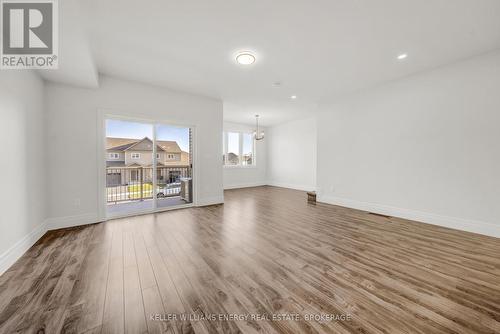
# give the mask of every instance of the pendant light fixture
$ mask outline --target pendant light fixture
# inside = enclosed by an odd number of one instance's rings
[[[256,128],[254,132],[254,139],[258,141],[264,139],[264,131],[260,131],[259,124],[259,115],[255,115],[256,121]]]

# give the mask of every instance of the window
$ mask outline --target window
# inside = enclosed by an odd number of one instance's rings
[[[172,160],[176,159],[175,158],[175,154],[167,154],[167,159]]]
[[[119,157],[119,153],[109,153],[109,159],[118,159]]]
[[[140,159],[140,153],[131,153],[131,159]]]
[[[252,133],[232,132],[224,132],[223,139],[223,162],[225,166],[255,166],[255,152],[254,139]]]
[[[227,135],[227,140],[226,161],[226,165],[239,165],[240,163],[240,134],[238,133],[232,132],[228,132]]]
[[[253,165],[253,153],[254,149],[253,144],[253,135],[248,133],[243,133],[242,136],[242,157],[241,164],[245,166],[249,166]]]
[[[160,153],[156,153],[156,159],[159,160],[160,158]]]

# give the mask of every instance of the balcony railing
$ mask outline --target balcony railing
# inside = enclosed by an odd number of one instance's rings
[[[153,167],[107,167],[106,183],[107,199],[107,204],[129,201],[139,201],[151,199],[155,196],[159,198],[179,196],[181,189],[181,178],[192,178],[192,172],[189,166],[175,166],[170,167],[157,167],[157,190],[153,191]]]

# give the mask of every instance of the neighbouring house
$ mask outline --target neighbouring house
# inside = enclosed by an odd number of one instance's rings
[[[242,165],[251,166],[253,163],[253,158],[252,153],[247,153],[249,154],[244,154],[242,157]]]
[[[118,138],[106,137],[106,144],[107,186],[131,184],[139,182],[152,182],[153,168],[153,141],[147,137],[140,139]],[[173,141],[157,141],[156,155],[157,167],[158,183],[172,183],[177,182],[180,177],[185,177],[190,175],[190,157],[189,153],[181,150],[177,142]]]
[[[237,154],[230,152],[229,152],[227,156],[227,161],[228,165],[237,165],[239,162],[239,156]]]
[[[237,154],[230,152],[227,154],[227,158],[226,165],[239,165],[240,163],[240,158]],[[252,155],[251,153],[247,154],[243,154],[242,157],[241,165],[246,166],[250,166],[253,164],[253,160]],[[223,157],[223,162],[226,158],[224,155]]]

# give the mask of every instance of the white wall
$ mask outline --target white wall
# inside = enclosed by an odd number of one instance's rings
[[[2,179],[2,190],[0,196],[0,274],[14,262],[45,232],[44,221],[46,217],[46,205],[47,191],[46,186],[45,135],[44,94],[43,81],[35,74],[29,71],[3,71],[0,75],[0,141],[2,145],[0,157],[0,164]]]
[[[496,53],[473,59],[417,75],[353,95],[324,108],[318,120],[318,200],[323,201],[486,234],[500,236],[500,54]]]
[[[51,228],[92,222],[101,219],[98,215],[98,153],[102,154],[98,148],[97,138],[100,131],[97,127],[98,111],[129,117],[162,121],[196,126],[196,149],[195,164],[198,171],[197,188],[197,201],[199,205],[218,203],[223,202],[223,187],[221,158],[222,154],[221,146],[223,117],[222,102],[198,96],[175,92],[162,88],[105,77],[101,77],[99,89],[86,89],[47,83],[47,105],[50,122],[48,126],[49,152],[48,159],[50,188],[49,221]]]
[[[256,166],[248,167],[224,167],[223,172],[224,189],[241,188],[265,185],[267,182],[266,174],[267,166],[267,138],[261,141],[256,141]],[[224,131],[228,131],[247,132],[252,133],[255,127],[247,125],[234,123],[224,122]],[[261,128],[267,133],[266,128]]]
[[[316,161],[317,127],[315,118],[308,118],[287,123],[269,128],[267,138],[268,144],[268,184],[302,190],[314,190],[316,187]]]

